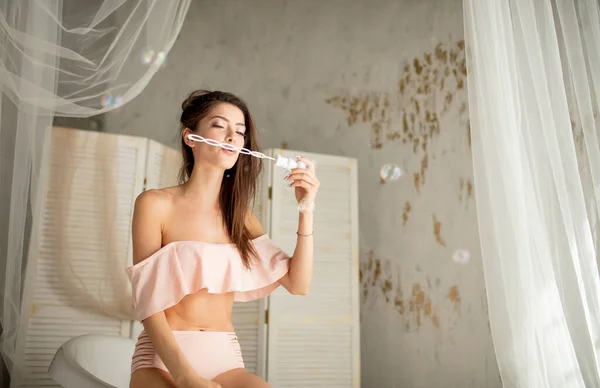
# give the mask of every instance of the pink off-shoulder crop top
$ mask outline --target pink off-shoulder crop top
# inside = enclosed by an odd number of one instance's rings
[[[133,301],[136,317],[139,321],[175,305],[185,296],[204,289],[213,294],[234,292],[234,300],[244,302],[254,300],[268,295],[279,286],[279,281],[289,270],[289,256],[285,253],[265,234],[251,241],[258,255],[258,259],[252,261],[251,269],[247,269],[243,264],[239,253],[234,244],[217,244],[198,241],[178,241],[167,244],[145,260],[127,268],[126,272],[132,284]]]

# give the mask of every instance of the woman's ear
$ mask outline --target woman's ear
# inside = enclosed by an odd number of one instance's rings
[[[193,133],[190,129],[186,127],[183,132],[184,141],[189,147],[194,148],[195,146],[195,141],[188,138],[188,135]]]

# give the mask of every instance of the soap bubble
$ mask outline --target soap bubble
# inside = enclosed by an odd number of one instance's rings
[[[148,49],[143,52],[141,56],[141,60],[143,64],[148,65],[152,64],[153,62],[157,65],[159,66],[163,65],[165,61],[166,55],[163,51],[156,52],[152,49]]]
[[[166,57],[165,53],[161,51],[162,52],[158,52],[156,56],[155,63],[159,65],[163,65]]]
[[[404,173],[404,172],[401,168],[396,165],[392,164],[386,164],[381,167],[380,174],[380,176],[383,181],[394,181],[399,179]]]
[[[102,96],[102,100],[101,103],[104,108],[116,108],[122,105],[123,103],[123,97],[121,96],[114,96],[110,94],[109,94]]]
[[[315,205],[314,201],[305,199],[302,199],[298,204],[298,210],[301,212],[312,212],[314,209]]]
[[[468,250],[464,249],[460,249],[456,251],[455,251],[452,257],[453,261],[458,264],[463,264],[461,265],[467,264],[470,260],[470,253]]]
[[[147,65],[151,63],[154,59],[155,52],[151,49],[148,49],[142,53],[142,58],[141,56],[142,63],[146,64]]]
[[[115,98],[111,95],[109,94],[102,96],[102,106],[106,108],[111,107],[112,107],[114,99]]]
[[[115,96],[113,102],[113,107],[118,107],[122,105],[123,103],[123,97],[121,96]]]

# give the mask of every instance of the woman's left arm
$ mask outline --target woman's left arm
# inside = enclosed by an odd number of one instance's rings
[[[295,187],[295,193],[297,201],[303,205],[300,211],[297,235],[297,243],[290,264],[289,272],[282,278],[278,281],[292,294],[297,295],[306,295],[309,291],[312,280],[313,273],[314,251],[314,227],[313,216],[314,202],[320,183],[316,176],[313,164],[305,158],[300,157],[296,159],[306,164],[307,169],[294,169],[287,175],[285,179],[290,182],[290,187]]]

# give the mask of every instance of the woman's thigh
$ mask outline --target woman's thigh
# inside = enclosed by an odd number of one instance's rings
[[[238,368],[225,372],[215,377],[212,381],[220,384],[224,388],[270,388],[271,386],[259,377],[246,371],[246,370],[241,368]]]
[[[156,368],[141,368],[132,373],[130,384],[130,388],[174,388],[176,387],[170,375],[166,372],[160,369]]]

